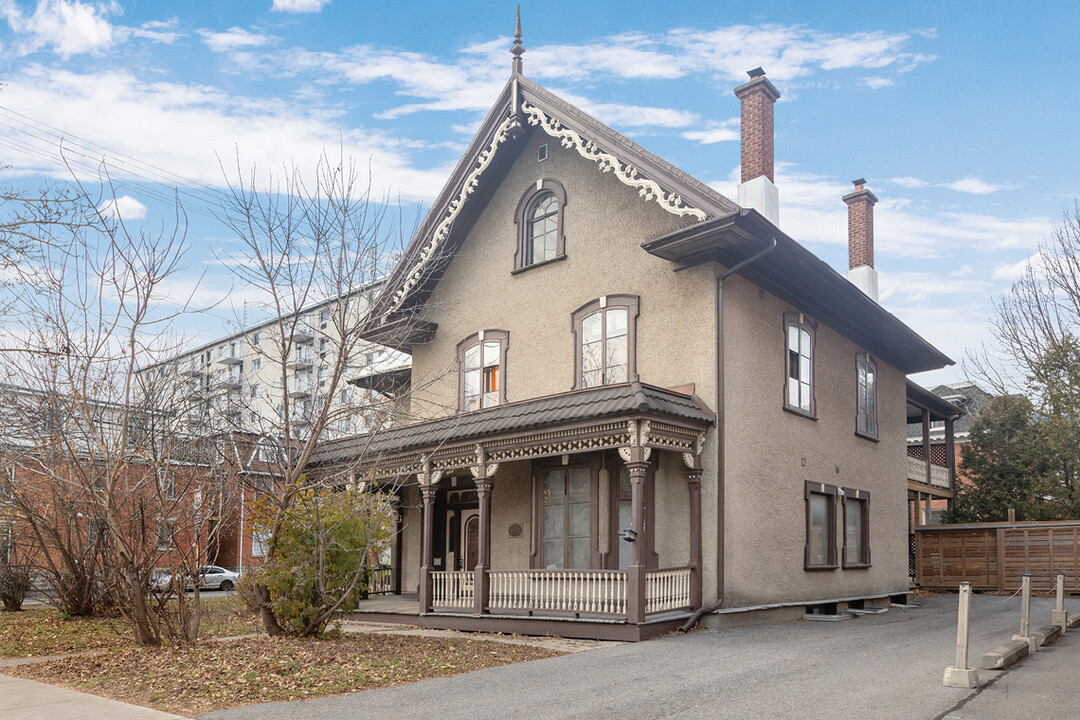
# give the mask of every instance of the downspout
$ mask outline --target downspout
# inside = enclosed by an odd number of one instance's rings
[[[724,357],[724,320],[723,287],[724,280],[731,275],[738,272],[774,250],[777,245],[776,237],[771,236],[769,246],[733,266],[716,277],[716,363],[715,372],[717,429],[717,599],[715,603],[697,609],[680,630],[685,632],[694,627],[701,617],[722,607],[725,595],[724,568],[725,536],[725,447],[726,443],[725,414]]]

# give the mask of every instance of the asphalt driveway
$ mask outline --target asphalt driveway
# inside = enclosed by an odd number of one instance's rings
[[[488,718],[855,718],[967,720],[977,718],[1080,718],[1080,697],[1073,691],[1080,676],[1080,632],[1072,631],[1059,643],[1005,673],[982,671],[983,687],[977,691],[946,688],[941,684],[944,668],[953,663],[955,650],[956,595],[943,595],[926,600],[926,607],[865,616],[842,622],[802,622],[719,631],[703,631],[641,643],[612,646],[581,653],[349,695],[305,701],[247,706],[198,716],[234,720],[439,718],[443,720]],[[975,595],[972,606],[971,654],[974,661],[1015,634],[1019,623],[1019,598]],[[1035,598],[1032,626],[1049,624],[1052,599]],[[1069,599],[1067,608],[1080,613],[1080,599]]]

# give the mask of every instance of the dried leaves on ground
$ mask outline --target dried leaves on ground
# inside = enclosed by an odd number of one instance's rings
[[[0,612],[0,657],[30,657],[60,654],[127,645],[135,645],[130,627],[118,617],[94,617],[88,618],[68,617],[55,608],[39,607],[17,612]],[[204,599],[200,635],[205,638],[234,636],[261,633],[261,627],[252,614],[242,609],[239,601],[234,596]]]
[[[93,656],[81,656],[9,669],[5,672],[150,707],[186,715],[251,703],[304,699],[387,686],[557,655],[552,651],[536,647],[471,640],[391,635],[366,634],[329,640],[272,638],[265,637],[203,643],[185,648],[161,649],[132,648]]]

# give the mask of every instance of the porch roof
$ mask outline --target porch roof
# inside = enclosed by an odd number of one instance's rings
[[[312,461],[319,464],[333,464],[365,458],[363,465],[378,464],[375,458],[399,457],[422,452],[431,452],[443,456],[456,455],[453,448],[467,445],[471,453],[475,444],[482,441],[502,440],[499,446],[506,448],[519,438],[518,447],[525,442],[524,436],[540,431],[571,427],[586,431],[589,423],[636,419],[666,420],[682,429],[703,432],[716,418],[698,397],[637,382],[632,382],[580,390],[502,405],[427,422],[393,428],[322,444]],[[657,446],[665,445],[658,430],[652,438]],[[622,445],[612,433],[607,433],[614,442],[611,446]],[[537,456],[541,453],[529,453],[518,457]],[[534,444],[542,439],[529,438]]]

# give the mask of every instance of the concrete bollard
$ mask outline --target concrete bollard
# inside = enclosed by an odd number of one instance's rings
[[[1068,613],[1064,608],[1064,574],[1058,574],[1056,578],[1056,605],[1055,609],[1052,613],[1052,624],[1060,627],[1062,634],[1066,633],[1069,625]]]
[[[978,688],[979,681],[977,669],[968,667],[969,632],[971,587],[970,582],[961,582],[959,590],[959,603],[957,633],[956,665],[945,668],[943,683],[946,687],[968,688]]]
[[[1028,642],[1029,646],[1029,651],[1032,655],[1037,651],[1041,642],[1041,638],[1034,638],[1030,630],[1031,582],[1031,574],[1026,574],[1022,576],[1021,600],[1021,610],[1020,633],[1013,636],[1012,640],[1019,640]]]

